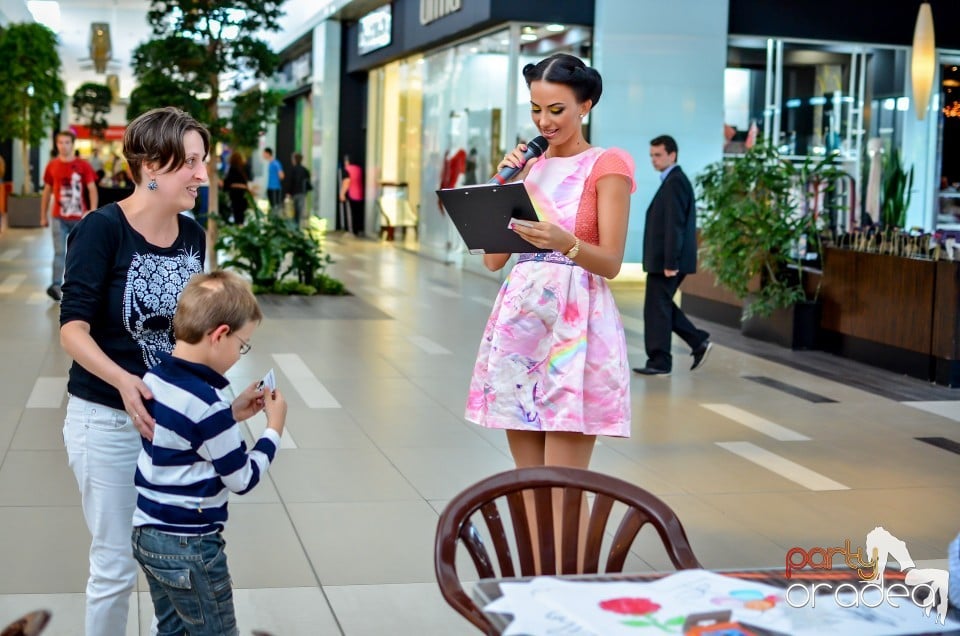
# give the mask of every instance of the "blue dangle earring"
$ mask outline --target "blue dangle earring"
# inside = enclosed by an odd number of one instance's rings
[[[156,191],[158,189],[158,185],[155,179],[151,179],[148,183],[147,186],[148,190],[152,191]]]

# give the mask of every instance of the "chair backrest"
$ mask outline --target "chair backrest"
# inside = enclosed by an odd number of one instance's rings
[[[481,579],[555,574],[558,559],[561,574],[621,572],[628,554],[640,530],[648,523],[656,530],[673,565],[678,569],[701,568],[690,546],[681,522],[671,508],[654,495],[635,485],[611,476],[576,468],[545,466],[511,470],[491,476],[469,487],[454,498],[440,515],[435,542],[435,571],[443,596],[451,606],[484,632],[494,633],[492,625],[464,591],[456,570],[457,545],[461,542],[470,556]],[[581,543],[581,503],[587,494],[595,495],[588,512],[586,532]],[[561,491],[560,528],[559,534],[554,531],[554,488]],[[537,537],[533,537],[524,493],[532,493]],[[617,501],[623,505],[625,512],[615,530],[611,515]],[[535,569],[533,539],[537,542],[541,564],[539,573]],[[492,552],[483,541],[483,530],[489,535]],[[508,511],[512,528],[504,522],[503,511]],[[609,527],[612,531],[612,540],[603,541]],[[578,555],[582,551],[583,569],[578,568]],[[559,551],[556,545],[556,533],[560,538]],[[608,547],[604,556],[602,548],[606,542]]]
[[[37,636],[43,631],[50,619],[51,613],[45,610],[38,610],[29,613],[14,621],[7,626],[0,632],[0,636]]]

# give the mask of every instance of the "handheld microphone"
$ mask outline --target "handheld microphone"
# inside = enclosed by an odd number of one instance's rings
[[[547,140],[542,136],[538,136],[527,142],[527,149],[523,152],[524,161],[524,165],[531,159],[541,156],[546,150],[548,146]],[[503,185],[520,171],[523,167],[505,166],[500,172],[492,177],[487,184],[498,184]]]

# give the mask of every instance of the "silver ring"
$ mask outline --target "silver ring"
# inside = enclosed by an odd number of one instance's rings
[[[135,420],[139,418],[139,414],[134,414],[134,418]]]

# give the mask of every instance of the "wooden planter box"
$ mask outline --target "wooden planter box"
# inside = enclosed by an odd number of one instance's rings
[[[810,350],[819,348],[819,326],[821,307],[820,302],[803,302],[790,307],[776,310],[769,316],[765,317],[755,315],[743,321],[740,326],[741,332],[746,336],[773,343],[796,350]]]
[[[7,199],[7,218],[9,227],[41,227],[41,221],[40,211],[41,207],[41,198],[39,194],[35,196],[12,196]]]
[[[847,357],[922,379],[932,380],[932,346],[937,262],[832,248],[825,251],[822,293],[823,311],[821,322],[824,338],[824,348]]]
[[[924,260],[834,248],[826,248],[822,275],[805,275],[804,282],[808,297],[817,297],[820,301],[819,332],[814,346],[845,357],[951,387],[960,387],[960,262]],[[741,329],[745,335],[798,348],[794,333],[795,316],[788,311],[775,312],[773,319],[752,319],[740,326],[742,303],[726,290],[715,286],[714,276],[708,272],[699,272],[685,279],[682,289],[682,308],[691,315]]]
[[[819,349],[819,328],[820,302],[801,303],[791,308],[777,310],[767,317],[754,316],[742,321],[743,302],[727,289],[717,286],[715,276],[710,271],[702,270],[686,277],[681,288],[681,306],[685,313],[740,330],[746,336],[774,343],[797,350]],[[805,273],[803,279],[808,298],[816,297],[820,274]],[[750,289],[759,288],[758,279]]]
[[[933,359],[933,380],[937,383],[952,387],[960,387],[960,263],[956,262],[941,261],[936,263],[936,280],[932,318],[931,354]]]
[[[740,328],[743,306],[743,302],[727,289],[717,285],[715,277],[712,272],[705,270],[700,270],[693,274],[687,275],[681,286],[681,307],[684,312],[691,315],[734,328]]]

